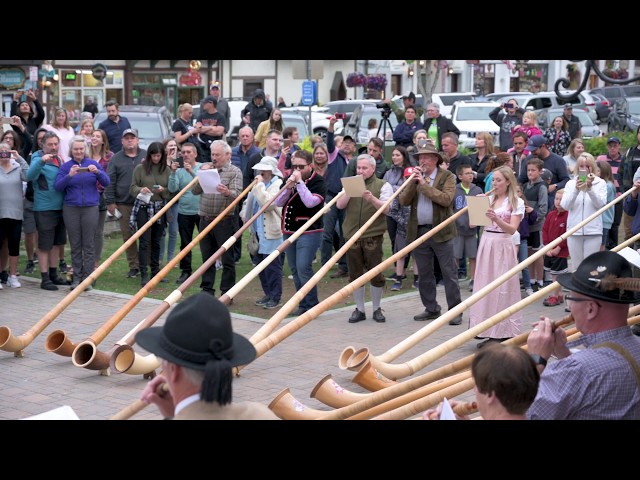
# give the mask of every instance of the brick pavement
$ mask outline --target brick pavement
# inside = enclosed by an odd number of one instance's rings
[[[51,322],[46,324],[24,350],[24,356],[18,359],[12,352],[0,351],[0,369],[3,387],[0,393],[0,419],[17,419],[41,413],[65,405],[71,406],[80,419],[107,419],[137,400],[146,381],[143,376],[112,372],[108,375],[75,366],[69,358],[45,351],[45,340],[54,330],[63,329],[74,345],[94,335],[132,297],[96,289],[81,294]],[[356,373],[338,368],[339,357],[345,346],[368,347],[373,354],[381,355],[430,323],[414,321],[412,316],[423,310],[417,291],[410,288],[406,293],[383,300],[382,305],[387,321],[381,324],[371,320],[371,304],[367,303],[367,321],[349,325],[347,320],[354,307],[350,306],[327,311],[270,349],[253,363],[243,369],[234,381],[234,400],[253,400],[268,404],[286,387],[298,401],[313,409],[332,410],[322,403],[309,397],[312,390],[326,375],[331,374],[336,383],[349,391],[366,393],[365,389],[351,381]],[[43,317],[58,305],[69,291],[65,289],[55,292],[40,290],[38,281],[22,277],[23,287],[18,289],[5,288],[0,293],[3,309],[0,325],[9,327],[13,335],[23,337],[32,332],[38,323],[41,327]],[[144,299],[107,334],[98,346],[99,351],[105,352],[120,340],[162,302],[151,299]],[[398,357],[392,363],[404,363],[464,331],[468,325],[468,312],[465,311],[462,326],[443,326]],[[540,300],[525,308],[524,322],[526,327],[543,313],[553,318],[564,317],[564,305],[548,308]],[[475,352],[477,340],[471,340],[416,373],[421,374]],[[233,315],[234,330],[250,337],[266,322],[262,319],[241,315]],[[155,406],[148,406],[133,417],[139,420],[160,418]],[[466,288],[467,282],[460,282],[463,300],[471,295]],[[446,305],[443,288],[438,286],[438,299],[441,305]],[[456,398],[471,400],[474,396],[469,392]],[[136,351],[145,356],[145,351],[136,346]],[[155,324],[162,325],[166,313]],[[286,319],[283,324],[294,320]]]

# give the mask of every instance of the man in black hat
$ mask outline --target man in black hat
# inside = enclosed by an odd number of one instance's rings
[[[456,187],[456,176],[447,169],[439,168],[445,159],[432,144],[427,144],[412,154],[418,161],[420,166],[413,168],[418,173],[417,178],[410,182],[399,195],[400,205],[412,205],[407,231],[407,243],[411,243],[418,237],[424,235],[436,225],[444,224],[453,214],[453,204]],[[433,320],[441,316],[441,308],[436,299],[436,280],[434,272],[434,257],[438,261],[442,273],[448,310],[452,309],[461,302],[453,245],[457,232],[455,222],[449,222],[441,230],[417,247],[413,252],[419,273],[418,288],[425,311],[414,316],[414,320],[419,321]],[[462,313],[449,321],[449,325],[460,325],[462,321]]]
[[[136,341],[141,347],[162,359],[162,374],[155,376],[145,387],[141,395],[141,400],[155,404],[166,418],[181,420],[277,420],[278,418],[267,406],[254,402],[232,403],[232,368],[248,364],[256,358],[256,350],[250,341],[232,330],[231,318],[227,307],[217,299],[205,293],[200,293],[186,299],[175,306],[169,314],[163,326],[146,328],[137,333]],[[165,384],[168,391],[163,392]]]
[[[561,328],[554,329],[552,320],[545,317],[535,325],[527,340],[527,349],[537,362],[542,373],[538,393],[527,414],[530,419],[602,420],[625,419],[640,419],[640,341],[632,334],[627,322],[630,304],[640,302],[640,296],[629,262],[619,254],[605,250],[590,255],[583,260],[575,272],[558,276],[558,282],[571,293],[565,297],[570,308],[577,329],[582,335],[576,340],[568,342],[565,330]],[[547,363],[552,355],[556,357],[556,361]]]

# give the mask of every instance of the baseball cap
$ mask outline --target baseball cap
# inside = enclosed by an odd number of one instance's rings
[[[541,146],[546,145],[546,141],[543,135],[533,135],[529,140],[527,147],[528,150],[531,151],[538,148],[543,147]]]
[[[129,129],[125,129],[122,134],[122,138],[123,137],[129,134],[134,136],[137,137],[138,137],[137,130],[130,128]]]
[[[217,84],[213,84],[210,87],[210,91],[211,89],[215,89],[219,90],[219,85]]]
[[[404,95],[402,98],[403,100],[406,99],[415,100],[416,98],[415,93],[411,91],[408,95]]]
[[[545,168],[542,170],[541,177],[544,180],[550,180],[552,179],[552,175],[551,171]]]
[[[608,137],[607,144],[615,142],[616,143],[620,144],[621,142],[621,140],[617,137],[613,136],[609,138]]]
[[[202,103],[211,103],[215,106],[217,106],[217,99],[215,96],[209,95],[203,99]]]
[[[567,109],[573,109],[573,105],[569,103],[568,103],[564,105],[564,109],[566,110]]]
[[[355,141],[352,136],[348,135],[344,135],[343,137],[343,141],[349,140],[355,143]]]

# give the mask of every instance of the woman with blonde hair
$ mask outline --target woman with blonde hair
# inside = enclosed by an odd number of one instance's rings
[[[87,157],[98,162],[98,163],[106,173],[109,162],[114,153],[110,151],[108,138],[105,131],[101,129],[96,129],[92,133],[88,150]],[[94,242],[95,244],[95,267],[99,267],[104,243],[104,224],[106,220],[107,210],[106,202],[104,196],[104,188],[100,182],[95,182],[100,195],[98,224],[97,225]]]
[[[476,267],[474,279],[474,290],[480,290],[516,266],[518,262],[512,236],[519,227],[525,211],[524,200],[518,196],[517,189],[518,184],[513,171],[509,166],[503,165],[493,171],[493,184],[494,192],[489,196],[490,206],[486,214],[491,221],[490,225],[486,226],[480,240],[476,257]],[[518,274],[513,276],[489,292],[470,307],[470,327],[476,326],[499,312],[509,309],[512,305],[521,300],[520,286]],[[477,345],[479,348],[493,341],[502,341],[521,334],[522,318],[522,311],[512,313],[509,317],[478,335],[477,339],[485,339]]]
[[[599,177],[600,171],[593,156],[585,151],[578,158],[576,166],[577,175],[567,182],[561,202],[562,208],[568,211],[567,230],[571,229],[601,208],[606,204],[607,196],[607,188],[606,181]],[[598,216],[568,237],[567,242],[573,270],[587,257],[593,253],[600,251],[603,232],[603,225],[602,214]]]
[[[62,157],[64,162],[70,161],[71,156],[70,147],[75,134],[74,129],[70,126],[70,122],[67,111],[65,108],[60,107],[55,109],[49,124],[42,127],[57,134],[59,139],[59,143],[58,154]]]
[[[283,132],[285,126],[282,117],[281,109],[277,108],[273,109],[269,118],[259,124],[254,137],[255,145],[262,149],[266,147],[267,133],[273,129]]]
[[[585,151],[584,141],[580,138],[576,138],[571,141],[567,150],[567,154],[562,157],[565,161],[570,178],[574,178],[576,173],[576,165],[578,157]]]
[[[470,155],[471,165],[473,171],[474,177],[473,183],[480,187],[484,192],[485,182],[485,178],[488,173],[486,170],[490,157],[496,154],[492,133],[486,132],[479,132],[476,136],[476,152]]]

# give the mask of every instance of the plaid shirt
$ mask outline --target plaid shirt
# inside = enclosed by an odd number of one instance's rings
[[[192,189],[193,195],[201,195],[198,214],[202,216],[214,218],[218,216],[226,207],[230,205],[233,201],[242,191],[242,173],[240,169],[228,162],[224,167],[218,169],[221,183],[229,188],[231,194],[227,197],[221,194],[204,194],[201,186],[198,182]],[[233,216],[233,210],[226,216]]]

